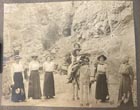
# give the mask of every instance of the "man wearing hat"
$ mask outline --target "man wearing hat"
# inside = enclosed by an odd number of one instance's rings
[[[25,94],[24,83],[22,82],[26,79],[24,79],[23,66],[20,61],[21,57],[17,55],[14,57],[15,62],[12,64],[11,68],[12,82],[12,87],[11,85],[12,89],[12,94],[11,99],[14,103],[15,102],[25,101]]]

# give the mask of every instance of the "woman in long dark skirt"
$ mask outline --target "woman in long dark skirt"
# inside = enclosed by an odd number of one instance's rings
[[[23,84],[24,79],[23,70],[23,66],[20,62],[20,57],[19,56],[15,56],[15,58],[16,62],[12,65],[11,69],[12,75],[12,83],[13,83],[11,87],[12,87],[12,94],[11,99],[14,103],[15,102],[25,101],[25,95],[24,82]]]
[[[39,69],[39,62],[37,60],[37,55],[33,55],[32,58],[34,59],[30,62],[29,67],[29,75],[30,73],[29,78],[29,82],[28,97],[30,99],[40,99],[42,95],[41,94],[40,80]]]
[[[53,61],[52,60],[51,56],[49,56],[48,55],[47,60],[48,61],[44,62],[43,67],[44,73],[45,71],[44,80],[44,84],[43,93],[46,99],[53,98],[54,98],[55,94],[54,78],[53,74],[54,70],[54,65],[55,65]]]
[[[129,107],[130,109],[130,106],[133,107],[133,103],[132,92],[132,88],[134,76],[132,67],[129,63],[129,58],[127,57],[126,56],[123,60],[123,61],[120,67],[119,72],[121,75],[120,86],[119,90],[118,103],[120,106],[121,107]]]
[[[97,58],[98,60],[98,61],[95,65],[96,70],[95,73],[94,78],[96,75],[97,80],[96,78],[96,85],[95,98],[100,101],[102,102],[106,102],[104,101],[109,100],[108,84],[107,81],[108,80],[107,75],[107,64],[105,62],[106,58],[107,60],[106,56],[102,55]]]

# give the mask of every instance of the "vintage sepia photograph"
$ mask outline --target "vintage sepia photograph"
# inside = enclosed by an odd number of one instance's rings
[[[135,39],[134,28],[133,5],[133,1],[65,1],[61,2],[31,3],[14,3],[4,4],[4,17],[3,56],[2,92],[1,105],[10,106],[34,106],[57,107],[99,107],[137,107],[137,89],[136,62]]]

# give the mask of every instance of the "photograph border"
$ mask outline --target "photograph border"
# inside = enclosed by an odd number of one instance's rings
[[[0,44],[2,44],[0,49],[1,53],[0,58],[0,76],[0,110],[47,110],[45,109],[50,110],[119,110],[119,108],[112,107],[104,108],[98,108],[92,107],[94,108],[84,107],[54,107],[36,106],[5,106],[1,105],[2,87],[2,65],[3,59],[2,61],[3,49],[3,30],[4,10],[4,4],[6,3],[10,4],[11,3],[41,3],[54,2],[71,1],[86,1],[84,0],[0,0]],[[137,80],[137,101],[137,107],[134,107],[134,110],[139,110],[140,108],[140,76],[140,44],[140,10],[139,3],[140,5],[140,0],[85,0],[88,1],[133,1],[134,24],[135,32],[135,36],[136,54],[136,62]]]

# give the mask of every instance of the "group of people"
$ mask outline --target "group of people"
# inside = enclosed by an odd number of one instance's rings
[[[101,101],[104,102],[107,100],[109,100],[109,96],[107,79],[107,63],[105,62],[107,59],[108,58],[104,55],[99,55],[97,59],[98,61],[93,68],[95,68],[93,73],[92,71],[91,73],[90,62],[90,57],[89,59],[90,54],[86,53],[80,53],[81,49],[80,44],[76,43],[75,45],[74,43],[74,48],[71,54],[71,58],[72,60],[68,70],[69,75],[68,76],[68,83],[72,83],[73,89],[73,100],[80,99],[80,105],[83,106],[89,106],[90,104],[90,89],[92,84],[96,81],[96,89],[95,93],[96,99]],[[80,90],[80,98],[78,93]]]
[[[96,82],[95,91],[95,96],[96,102],[105,102],[109,100],[110,98],[108,87],[109,78],[108,69],[107,57],[103,54],[102,54],[97,57],[97,61],[94,65],[94,67],[91,67],[90,62],[90,54],[85,53],[81,53],[82,48],[81,50],[80,44],[76,43],[75,42],[73,51],[71,53],[71,62],[68,68],[68,83],[72,83],[73,91],[73,100],[80,100],[80,105],[83,106],[89,106],[90,104],[90,94],[90,90],[93,84]],[[28,91],[28,99],[41,99],[43,95],[46,99],[48,99],[53,98],[55,95],[54,78],[53,74],[55,65],[51,56],[47,56],[46,61],[43,63],[42,68],[43,66],[44,80],[43,91],[41,91],[40,78],[39,71],[40,65],[37,59],[39,57],[36,55],[32,55],[32,60],[29,64],[29,69],[28,74],[29,78]],[[121,76],[120,83],[118,99],[118,104],[121,105],[133,105],[132,94],[132,89],[134,76],[132,67],[129,63],[129,57],[125,57],[121,65],[120,63],[120,68],[118,72]],[[12,79],[12,84],[11,89],[12,87],[12,93],[11,100],[15,102],[24,101],[26,100],[26,96],[25,92],[24,83],[25,78],[24,74],[24,70],[23,66],[20,62],[21,57],[18,55],[15,56],[15,61],[12,65],[11,67]],[[91,68],[94,68],[94,71],[91,71]],[[79,95],[79,91],[80,93],[80,98]]]
[[[40,79],[39,68],[40,70],[40,65],[37,59],[38,56],[34,54],[34,55],[30,56],[32,57],[32,61],[29,64],[29,69],[28,74],[29,78],[28,89],[28,99],[41,99],[42,97],[42,96],[47,99],[53,98],[55,95],[54,78],[53,74],[55,65],[51,56],[47,56],[46,60],[43,64],[42,67],[43,65],[44,80],[43,91],[41,91]],[[26,94],[24,86],[25,79],[24,70],[23,66],[20,61],[21,57],[18,55],[16,55],[15,58],[15,62],[11,65],[12,81],[12,86],[11,84],[12,91],[11,100],[14,102],[26,101]]]
[[[91,91],[95,93],[95,98],[97,103],[100,102],[104,102],[109,101],[110,97],[108,87],[109,77],[108,70],[109,70],[107,61],[107,57],[103,54],[99,55],[97,58],[97,60],[93,67],[91,67],[90,63],[89,54],[84,54],[80,53],[81,49],[80,44],[76,43],[72,52],[71,53],[71,58],[72,60],[68,70],[69,75],[68,76],[68,83],[72,83],[73,89],[73,100],[80,100],[80,105],[83,106],[89,106],[90,104],[90,97],[91,87],[96,81],[95,91]],[[134,75],[132,67],[129,63],[129,57],[126,56],[123,60],[118,72],[119,73],[121,77],[120,79],[120,83],[118,99],[118,105],[127,105],[133,106],[132,94],[132,90]],[[91,68],[94,68],[94,71],[91,71]],[[80,96],[79,98],[78,92],[80,92]]]

